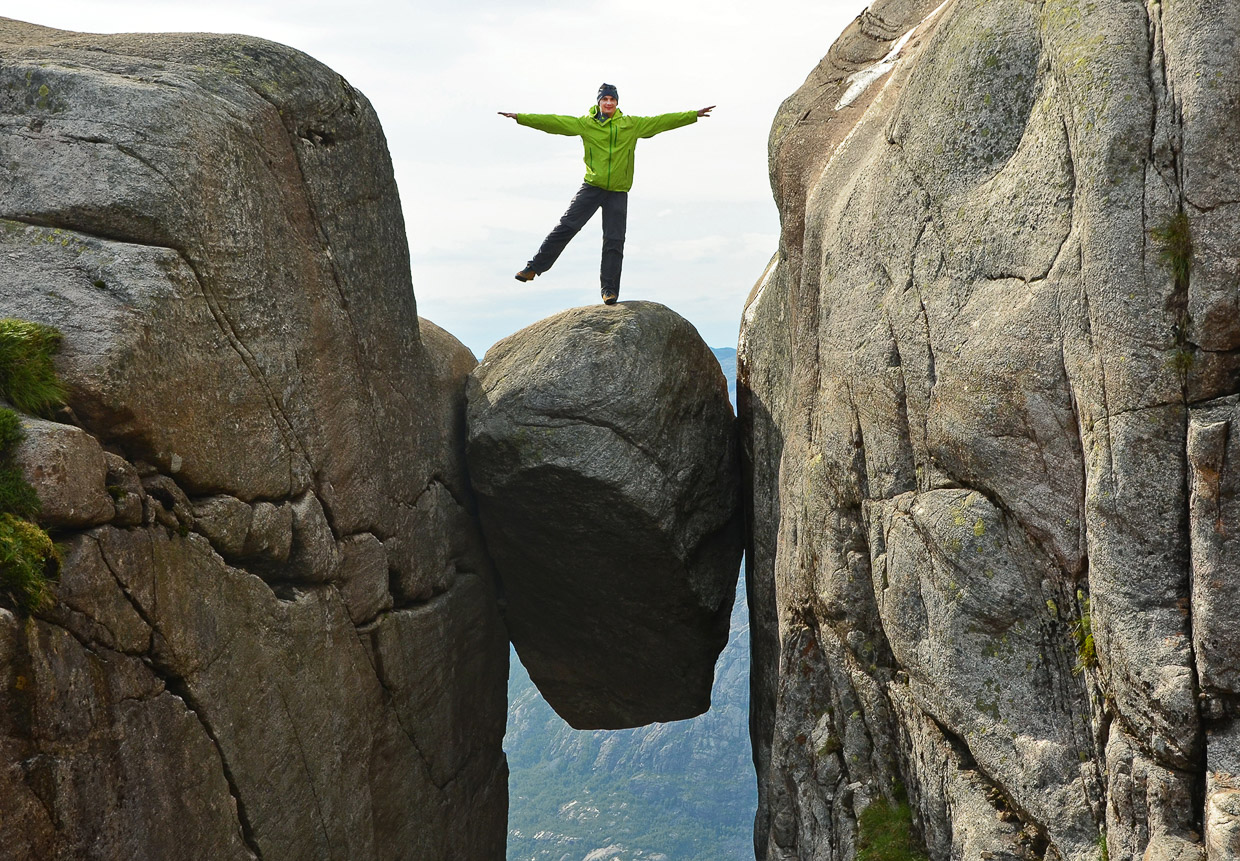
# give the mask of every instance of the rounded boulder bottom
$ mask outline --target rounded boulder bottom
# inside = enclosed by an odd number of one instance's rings
[[[468,385],[468,459],[484,534],[505,591],[508,630],[520,658],[547,701],[570,724],[578,729],[621,728],[692,717],[707,711],[715,661],[725,644],[742,549],[739,464],[734,418],[719,363],[690,324],[660,304],[635,302],[604,309],[597,306],[571,310],[536,324],[495,345],[471,376]]]

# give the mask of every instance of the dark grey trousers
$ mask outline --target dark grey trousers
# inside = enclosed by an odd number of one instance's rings
[[[598,209],[602,208],[602,225],[603,235],[600,277],[602,290],[610,288],[618,294],[619,290],[627,221],[627,192],[609,191],[584,183],[572,200],[558,224],[548,235],[527,267],[541,274],[551,268],[569,242],[591,218]]]

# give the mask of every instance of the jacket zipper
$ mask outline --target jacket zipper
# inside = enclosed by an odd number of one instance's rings
[[[609,130],[610,134],[608,160],[608,170],[607,189],[610,190],[612,169],[612,164],[614,153],[615,130],[614,127]]]

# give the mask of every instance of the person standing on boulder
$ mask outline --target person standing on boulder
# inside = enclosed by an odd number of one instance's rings
[[[550,269],[568,243],[601,207],[603,214],[603,238],[600,274],[602,299],[605,304],[614,304],[618,298],[627,220],[627,194],[632,184],[637,140],[693,123],[700,117],[708,117],[715,105],[698,110],[644,117],[624,115],[618,108],[618,91],[614,85],[604,83],[599,88],[595,105],[582,117],[541,114],[497,112],[521,124],[547,133],[582,137],[587,169],[584,182],[557,225],[546,238],[537,253],[515,277],[523,283]]]

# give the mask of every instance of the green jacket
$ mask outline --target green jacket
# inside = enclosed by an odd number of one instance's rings
[[[586,116],[578,117],[543,114],[518,113],[515,118],[519,124],[555,134],[582,137],[584,149],[584,160],[587,167],[585,183],[611,191],[627,191],[632,187],[637,140],[696,122],[697,111],[688,111],[647,117],[625,116],[618,108],[612,116],[600,122],[597,118],[598,106],[594,105]]]

